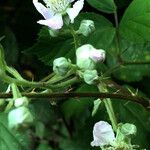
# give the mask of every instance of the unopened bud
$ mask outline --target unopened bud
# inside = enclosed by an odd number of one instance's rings
[[[82,46],[77,49],[76,52],[77,61],[76,62],[78,67],[84,70],[91,70],[95,69],[96,65],[97,62],[101,62],[104,61],[105,57],[105,51],[101,49],[95,49],[92,45],[88,44],[86,44]]]
[[[57,74],[63,76],[64,75],[70,70],[71,64],[66,58],[62,57],[55,59],[53,63],[53,71]]]
[[[84,81],[88,84],[90,85],[96,83],[96,82],[98,79],[98,74],[96,70],[86,70],[83,74]]]
[[[85,36],[89,36],[90,33],[94,32],[95,28],[94,23],[92,20],[82,20],[79,28],[78,33],[80,33],[84,35]]]
[[[131,135],[135,135],[137,131],[136,126],[134,124],[126,123],[122,125],[121,130],[122,134],[124,134],[126,136]]]

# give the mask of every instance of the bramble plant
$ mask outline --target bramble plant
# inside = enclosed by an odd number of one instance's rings
[[[132,2],[108,0],[44,0],[40,2],[37,0],[33,0],[30,7],[35,8],[32,13],[41,14],[44,19],[36,22],[39,23],[35,25],[37,18],[32,21],[33,28],[39,24],[41,28],[38,34],[38,40],[29,48],[24,48],[27,46],[19,46],[26,49],[22,53],[16,52],[18,48],[9,42],[16,43],[15,35],[12,36],[13,33],[4,33],[0,30],[5,35],[0,37],[0,43],[0,122],[0,149],[5,150],[66,150],[86,150],[90,149],[109,150],[121,150],[150,149],[149,139],[150,131],[150,114],[149,110],[150,106],[149,96],[150,66],[150,0],[132,0]],[[24,70],[19,69],[23,61],[27,64],[35,66],[36,73],[32,73],[31,70]],[[84,12],[87,6],[93,11]],[[29,41],[28,37],[23,37],[25,41]],[[125,8],[124,14],[120,11]],[[14,53],[8,52],[14,49]],[[30,61],[25,60],[30,59]]]

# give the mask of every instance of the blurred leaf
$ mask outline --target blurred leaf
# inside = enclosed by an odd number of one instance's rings
[[[54,150],[47,144],[49,143],[43,143],[45,142],[41,143],[38,147],[37,150]]]
[[[0,92],[3,92],[7,90],[8,85],[2,81],[0,79]]]
[[[28,142],[28,138],[25,133],[23,134],[15,133],[15,131],[11,131],[8,129],[7,122],[7,114],[1,113],[0,116],[0,149],[3,150],[14,150],[12,149],[16,150],[14,149],[18,150],[16,149],[26,150],[29,143]]]
[[[3,37],[0,37],[0,43],[5,37],[6,36],[1,36]]]
[[[14,64],[17,62],[18,58],[18,50],[16,38],[14,34],[10,28],[8,27],[4,27],[0,34],[4,35],[5,37],[1,42],[4,48],[5,58],[7,63],[12,66],[12,65],[16,65]]]
[[[36,128],[36,136],[40,138],[41,139],[44,137],[45,127],[43,123],[39,121],[36,123],[35,130]]]
[[[150,41],[150,1],[148,0],[133,0],[133,1],[129,6],[125,12],[122,19],[120,23],[120,30],[121,36],[125,38],[130,41],[130,40],[134,43],[148,41]]]
[[[106,13],[114,13],[116,9],[116,7],[114,1],[115,0],[87,0],[87,1],[91,6],[100,11],[102,11]]]
[[[30,106],[30,109],[35,118],[36,121],[40,121],[45,124],[46,123],[50,122],[48,121],[51,120],[51,124],[53,124],[55,121],[55,117],[56,119],[57,114],[55,114],[55,113],[52,108],[53,108],[51,104],[48,100],[43,101],[40,99],[39,101],[38,98],[35,102],[34,100]]]

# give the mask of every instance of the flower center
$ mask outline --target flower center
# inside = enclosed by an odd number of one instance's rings
[[[70,4],[70,0],[45,0],[47,7],[51,9],[50,10],[54,13],[59,13],[64,14],[66,10],[66,9],[69,5]]]

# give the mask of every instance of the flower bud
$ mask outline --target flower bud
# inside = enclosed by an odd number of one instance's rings
[[[137,131],[136,126],[134,124],[126,123],[121,126],[121,130],[122,134],[124,134],[126,136],[135,135]]]
[[[88,35],[89,37],[89,34],[93,32],[95,29],[94,22],[91,20],[82,20],[79,28],[78,33],[80,33],[87,37]]]
[[[28,105],[28,98],[26,97],[23,97],[15,99],[14,104],[15,107],[26,106]]]
[[[28,108],[24,106],[20,106],[22,107],[19,107],[10,111],[8,115],[8,123],[10,128],[13,129],[19,129],[21,127],[25,127],[31,124],[32,122],[33,124],[33,117]]]
[[[66,58],[62,57],[55,59],[53,63],[53,71],[57,74],[62,76],[66,74],[70,69],[71,68],[71,64]]]
[[[86,70],[83,74],[84,81],[88,84],[90,85],[95,83],[96,80],[98,80],[98,74],[96,70]]]
[[[105,51],[101,49],[100,50],[96,49],[91,45],[90,44],[86,44],[80,47],[76,50],[76,55],[77,59],[76,57],[77,66],[81,69],[85,70],[89,69],[87,70],[91,70],[95,69],[97,61],[98,62],[104,61],[105,57]]]
[[[128,123],[124,123],[126,124],[120,124],[117,130],[116,141],[118,143],[122,142],[123,144],[124,142],[124,146],[127,145],[131,145],[131,141],[132,135],[135,135],[137,130],[135,125]]]

